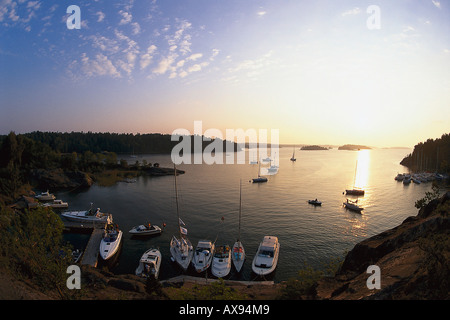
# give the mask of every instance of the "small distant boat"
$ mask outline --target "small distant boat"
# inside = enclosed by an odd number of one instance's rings
[[[108,260],[118,252],[122,238],[122,231],[115,227],[110,223],[105,229],[102,240],[101,239],[99,251],[100,257],[104,260]]]
[[[294,146],[292,158],[291,156],[290,161],[294,161],[292,162],[296,161],[295,154],[295,146]]]
[[[265,158],[260,161],[266,162],[270,162],[271,160],[271,158],[269,157],[267,157]]]
[[[48,201],[55,200],[56,198],[53,194],[49,193],[49,190],[45,191],[47,192],[43,192],[39,195],[36,195],[35,198],[41,201]]]
[[[271,160],[270,162],[271,164],[269,168],[268,167],[268,172],[278,172],[279,168],[279,166],[275,165],[275,160],[273,165]]]
[[[260,164],[259,162],[258,177],[259,178],[254,178],[252,179],[253,183],[259,183],[266,182],[269,180],[265,177],[261,177],[260,172]]]
[[[61,200],[53,200],[54,201],[50,203],[46,203],[42,205],[45,207],[58,208],[68,208],[68,203]]]
[[[280,244],[277,237],[273,236],[265,236],[260,244],[257,252],[253,260],[252,265],[252,269],[254,273],[260,276],[264,276],[269,274],[273,272],[277,266],[280,248]]]
[[[398,173],[396,177],[394,179],[397,181],[403,181],[405,177],[405,175],[403,174]]]
[[[355,188],[353,189],[346,189],[346,194],[351,195],[364,195],[365,193],[366,192],[362,189],[359,189]]]
[[[319,200],[317,199],[313,200],[308,200],[308,203],[315,206],[321,206],[322,204],[322,202],[321,201],[317,201]]]
[[[231,251],[229,246],[227,245],[223,245],[217,247],[214,253],[211,269],[212,274],[218,278],[222,278],[228,275],[231,269]]]
[[[141,257],[137,268],[135,274],[138,276],[147,278],[152,277],[158,279],[161,263],[162,258],[161,253],[158,249],[152,248],[146,251]]]
[[[404,179],[403,182],[404,185],[407,185],[411,183],[411,176],[410,174],[406,174]]]
[[[152,235],[161,234],[162,230],[159,226],[155,225],[153,225],[149,223],[148,225],[141,225],[135,226],[128,232],[132,235],[139,236],[143,236]]]
[[[344,207],[352,211],[354,211],[360,213],[361,213],[362,209],[363,211],[364,209],[356,204],[357,203],[357,199],[356,201],[352,201],[348,199],[347,200],[347,201],[343,203]]]
[[[85,223],[103,223],[108,224],[112,223],[112,215],[110,214],[100,212],[100,208],[97,208],[95,212],[92,209],[92,203],[91,206],[91,210],[81,211],[64,212],[60,215],[70,221]]]
[[[215,245],[209,240],[199,240],[193,256],[192,263],[195,269],[198,273],[202,272],[208,269],[211,265],[215,249]]]

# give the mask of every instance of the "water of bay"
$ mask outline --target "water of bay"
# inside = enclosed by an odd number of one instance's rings
[[[268,175],[268,183],[255,184],[250,181],[258,175],[258,165],[251,165],[246,151],[246,164],[183,164],[177,167],[186,173],[177,177],[181,219],[186,223],[189,238],[194,246],[202,239],[216,240],[216,244],[228,244],[232,246],[238,234],[239,186],[242,180],[242,205],[241,238],[248,255],[241,274],[230,273],[230,279],[253,280],[255,276],[251,270],[251,262],[264,235],[278,236],[280,243],[280,255],[277,269],[272,279],[278,282],[296,275],[298,270],[306,264],[318,268],[332,259],[341,257],[358,242],[398,225],[407,217],[418,214],[413,203],[431,189],[431,183],[405,185],[393,179],[397,174],[408,170],[398,163],[411,150],[399,149],[379,149],[355,151],[330,150],[326,151],[296,151],[297,161],[291,162],[292,148],[280,148],[277,174]],[[165,279],[181,274],[181,270],[170,260],[169,243],[172,235],[178,234],[174,181],[173,176],[153,177],[142,176],[134,183],[120,182],[110,187],[93,186],[85,191],[56,194],[58,198],[69,202],[70,210],[84,210],[89,208],[91,202],[105,212],[112,213],[115,222],[124,233],[123,246],[113,271],[120,274],[133,273],[143,252],[152,247],[159,247],[163,256],[160,278]],[[166,226],[161,236],[144,239],[133,239],[128,232],[133,226],[150,222],[160,226],[165,222]],[[343,191],[354,186],[365,188],[365,195],[358,198],[358,204],[364,207],[363,214],[347,211],[342,205],[347,197]],[[149,163],[158,162],[161,167],[173,167],[170,155],[143,155],[136,157],[122,157],[132,163],[145,160]],[[322,206],[316,207],[308,204],[307,200],[316,198],[323,202]],[[261,172],[266,173],[268,164],[262,166]],[[82,243],[88,240],[85,236],[80,238]],[[68,237],[76,243],[76,237]],[[195,271],[187,271],[194,276]]]

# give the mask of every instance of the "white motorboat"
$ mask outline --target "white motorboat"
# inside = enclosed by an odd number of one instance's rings
[[[241,222],[242,204],[242,191],[241,193],[242,186],[242,182],[240,182],[240,194],[239,215],[239,220],[238,237],[236,241],[233,246],[232,255],[232,260],[233,264],[235,267],[237,272],[240,272],[243,266],[245,259],[245,250],[243,245],[240,239]]]
[[[273,272],[277,266],[280,248],[280,244],[276,236],[265,236],[260,244],[257,252],[253,260],[252,265],[252,269],[254,273],[260,276],[264,276],[269,274]]]
[[[60,215],[70,221],[85,223],[98,223],[107,224],[112,223],[112,215],[107,213],[102,213],[98,207],[94,212],[91,206],[91,209],[86,211],[72,211],[64,212]]]
[[[192,263],[195,269],[198,273],[202,272],[208,269],[211,265],[215,249],[215,245],[209,240],[199,240],[193,256]]]
[[[170,251],[172,258],[185,272],[188,268],[193,256],[193,247],[190,241],[187,237],[187,229],[181,226],[182,223],[184,227],[185,226],[184,222],[180,218],[178,201],[177,178],[177,170],[174,164],[174,172],[176,203],[176,208],[178,221],[178,225],[179,237],[173,236],[170,243]]]
[[[36,195],[35,198],[41,201],[50,201],[56,199],[56,198],[53,194],[49,193],[49,190],[45,191],[47,192],[43,192],[39,195]]]
[[[59,208],[66,208],[68,207],[68,203],[61,200],[53,200],[53,202],[48,203],[44,203],[43,205],[44,207]]]
[[[134,236],[145,236],[152,235],[161,234],[162,230],[159,226],[155,225],[153,225],[149,223],[148,225],[141,225],[135,226],[130,230],[129,231],[130,234]]]
[[[158,278],[160,269],[162,256],[161,257],[161,252],[157,249],[151,248],[144,253],[140,259],[139,264],[135,272],[136,275],[139,276],[148,278],[149,277],[153,277],[156,279]]]
[[[313,200],[308,200],[308,203],[315,206],[321,206],[322,204],[322,202],[321,201],[317,201],[319,200],[317,199]]]
[[[227,276],[229,273],[231,269],[231,254],[230,247],[227,245],[217,246],[212,260],[211,273],[218,278],[222,278]]]
[[[352,201],[348,199],[347,200],[347,201],[343,203],[344,207],[352,211],[356,212],[361,213],[362,209],[363,210],[365,209],[357,205],[357,199],[356,201]]]
[[[118,252],[122,238],[122,231],[118,229],[118,227],[114,228],[113,224],[109,224],[106,228],[101,241],[99,251],[100,257],[104,260],[108,260]]]

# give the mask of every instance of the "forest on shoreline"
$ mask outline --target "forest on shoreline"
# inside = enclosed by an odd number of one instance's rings
[[[415,172],[420,172],[427,171],[445,173],[450,173],[450,134],[443,134],[441,138],[433,139],[428,139],[424,142],[421,142],[415,145],[413,152],[405,157],[400,163]]]

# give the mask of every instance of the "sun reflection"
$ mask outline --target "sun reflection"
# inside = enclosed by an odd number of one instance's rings
[[[369,171],[370,159],[370,150],[359,150],[358,153],[357,165],[356,169],[354,185],[355,188],[364,189],[368,184]]]

